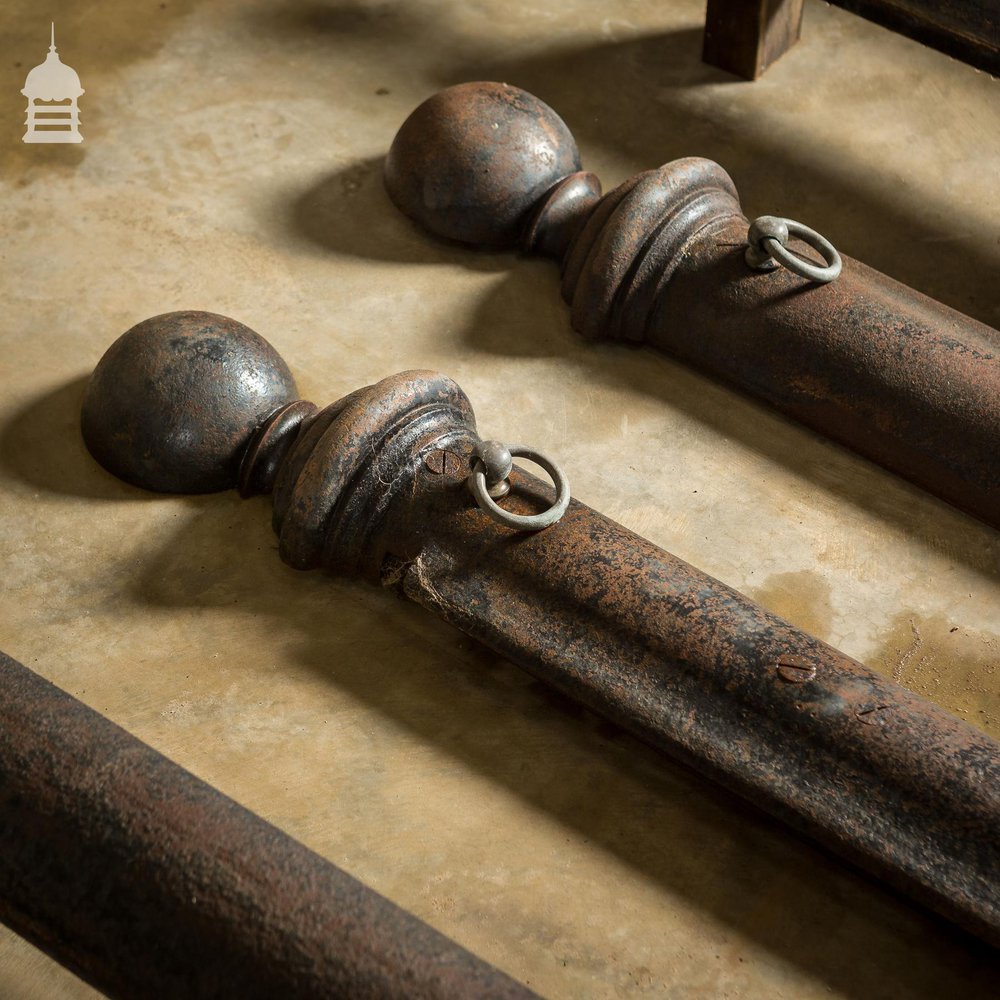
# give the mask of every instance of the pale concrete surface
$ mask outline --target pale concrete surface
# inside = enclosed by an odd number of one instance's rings
[[[837,10],[808,2],[803,42],[752,85],[699,63],[702,2],[428,3],[54,3],[44,12],[24,1],[5,5],[0,98],[0,172],[4,210],[0,504],[4,559],[1,647],[430,923],[549,997],[995,997],[996,957],[561,699],[423,612],[365,586],[293,571],[278,561],[266,499],[152,497],[114,481],[90,460],[76,430],[83,380],[112,340],[141,318],[176,308],[203,308],[235,316],[271,340],[288,361],[305,397],[323,403],[403,367],[440,367],[467,389],[485,435],[531,442],[563,462],[577,496],[858,658],[1000,736],[1000,535],[850,454],[647,350],[585,345],[570,330],[553,265],[439,245],[399,217],[381,191],[380,161],[403,117],[434,89],[469,78],[499,79],[531,89],[564,116],[606,186],[681,154],[709,155],[732,172],[748,214],[783,213],[815,226],[845,251],[992,325],[1000,325],[999,82]],[[52,16],[62,57],[82,78],[81,146],[23,146],[22,77],[45,55]],[[0,936],[0,997],[88,997],[92,991],[8,932]]]

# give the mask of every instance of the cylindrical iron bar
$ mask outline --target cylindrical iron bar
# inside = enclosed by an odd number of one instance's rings
[[[8,656],[0,653],[0,920],[107,995],[117,998],[300,998],[527,998],[535,995],[485,963]]]

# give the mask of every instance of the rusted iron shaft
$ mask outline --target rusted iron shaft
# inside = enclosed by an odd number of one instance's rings
[[[561,259],[563,296],[570,306],[573,326],[587,338],[606,337],[648,343],[748,393],[998,528],[1000,523],[1000,333],[844,255],[841,276],[821,285],[780,267],[763,273],[747,264],[748,228],[733,182],[719,165],[701,158],[683,158],[635,176],[602,197],[599,179],[582,171],[574,138],[552,109],[517,87],[473,82],[443,90],[416,109],[397,134],[386,161],[386,188],[398,208],[435,234],[477,246],[524,249]],[[803,256],[811,251],[793,239],[788,246]]]
[[[1000,747],[981,732],[757,606],[747,598],[576,501],[558,524],[540,533],[515,539],[467,507],[436,515],[424,531],[418,554],[397,570],[403,593],[563,692],[833,849],[844,857],[998,946],[1000,937]],[[547,502],[552,490],[527,477],[518,480],[515,496],[525,509]]]
[[[533,997],[527,990],[15,661],[0,652],[0,920],[112,998],[206,998],[400,998]]]
[[[470,401],[453,381],[435,372],[405,372],[356,391],[322,410],[297,398],[289,369],[261,337],[232,320],[206,313],[173,313],[147,320],[120,337],[98,365],[87,389],[82,418],[86,445],[108,470],[139,486],[183,493],[239,485],[242,494],[272,493],[281,558],[297,568],[323,567],[399,590],[562,691],[819,840],[848,859],[985,938],[1000,945],[1000,747],[982,733],[764,610],[731,589],[578,502],[554,525],[531,535],[499,525],[475,505],[467,487],[479,438]],[[549,505],[552,491],[525,474],[513,474],[514,490],[502,503],[523,514]]]
[[[746,220],[738,214],[712,220],[685,249],[659,298],[645,334],[648,343],[748,391],[789,415],[995,526],[1000,527],[1000,334],[845,256],[842,272],[833,283],[803,287],[803,279],[784,269],[761,276],[754,275],[731,246],[746,236]],[[682,167],[701,172],[707,161]]]

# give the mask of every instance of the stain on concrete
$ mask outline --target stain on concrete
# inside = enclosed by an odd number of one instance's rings
[[[764,583],[748,594],[754,601],[798,627],[825,641],[829,641],[833,616],[830,586],[822,574],[807,570],[771,574]]]
[[[895,618],[888,629],[881,649],[866,660],[869,666],[945,708],[996,739],[1000,739],[1000,634],[970,629],[940,616],[923,616],[903,613]]]

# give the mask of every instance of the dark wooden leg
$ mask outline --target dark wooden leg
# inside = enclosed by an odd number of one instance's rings
[[[803,0],[708,0],[702,61],[747,79],[755,79],[764,73],[767,68],[797,42],[800,36],[803,5]]]

